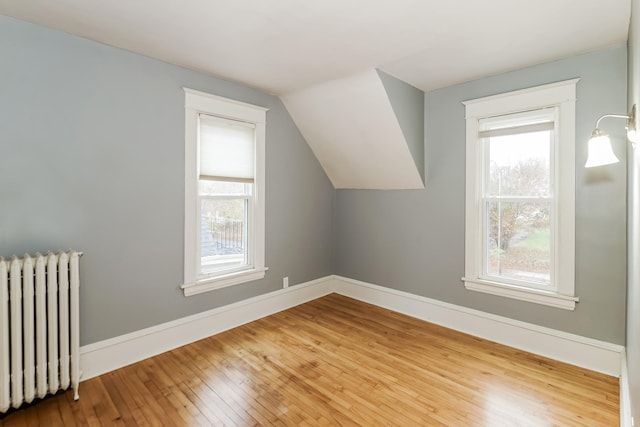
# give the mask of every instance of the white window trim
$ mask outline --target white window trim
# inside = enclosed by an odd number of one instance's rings
[[[570,310],[574,310],[579,298],[575,296],[575,114],[576,86],[580,78],[564,81],[462,102],[466,110],[466,170],[465,275],[463,279],[466,289]],[[482,217],[480,208],[482,162],[481,149],[478,133],[478,120],[482,118],[544,108],[553,106],[558,108],[559,128],[556,135],[559,142],[555,144],[555,158],[565,160],[556,161],[554,167],[555,176],[559,183],[559,194],[554,195],[558,201],[556,214],[558,223],[555,242],[554,264],[557,270],[557,289],[552,291],[512,285],[481,279],[482,267]]]
[[[263,278],[267,269],[265,265],[265,150],[266,108],[237,101],[186,88],[183,88],[185,95],[185,224],[184,247],[184,283],[181,287],[185,296],[189,296]],[[253,251],[249,258],[253,261],[249,268],[198,280],[198,252],[197,231],[199,226],[198,209],[198,129],[198,117],[200,113],[253,123],[255,127],[256,144],[255,151],[255,176],[253,188],[254,207],[253,232],[250,237],[249,251]]]

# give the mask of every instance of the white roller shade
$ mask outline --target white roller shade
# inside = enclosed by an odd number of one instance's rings
[[[553,107],[532,111],[528,111],[480,119],[478,137],[483,138],[498,137],[503,136],[554,130],[555,124],[555,109]]]
[[[493,129],[485,131],[480,131],[478,134],[480,138],[484,138],[504,136],[538,132],[552,130],[554,129],[554,122],[547,122],[543,123],[538,123],[530,125],[518,126],[502,128]]]
[[[255,124],[199,114],[199,148],[200,170],[199,179],[254,182],[254,174]]]

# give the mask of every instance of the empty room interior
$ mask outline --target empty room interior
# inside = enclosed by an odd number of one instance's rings
[[[0,425],[166,425],[631,426],[640,424],[640,159],[637,106],[640,102],[640,0],[436,1],[429,0],[306,2],[289,0],[197,1],[0,0]]]

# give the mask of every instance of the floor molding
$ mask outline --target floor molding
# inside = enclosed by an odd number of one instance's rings
[[[318,298],[333,292],[453,329],[533,353],[617,377],[621,376],[624,347],[459,306],[373,284],[338,276],[328,276],[323,278],[300,284],[166,323],[81,347],[81,368],[83,381],[136,362]]]
[[[625,347],[528,323],[400,291],[386,287],[333,275],[332,287],[337,293],[459,331],[543,356],[613,376],[619,377],[621,373],[621,356]]]
[[[626,351],[623,351],[621,355],[621,363],[620,386],[620,426],[625,427],[633,427],[633,418],[631,412],[631,401],[629,381],[627,366]]]
[[[80,351],[81,361],[82,381],[89,379],[139,361],[253,321],[321,297],[332,292],[329,286],[333,278],[329,276],[255,297],[232,304],[120,336],[81,347]]]

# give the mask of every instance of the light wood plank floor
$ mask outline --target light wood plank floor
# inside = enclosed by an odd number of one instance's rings
[[[60,394],[27,408],[11,413],[0,422],[7,426],[142,425],[180,426],[215,425],[244,426],[264,425],[465,426],[619,426],[618,379],[537,356],[460,333],[334,294],[84,382],[80,386],[80,401],[74,402],[71,392]]]

